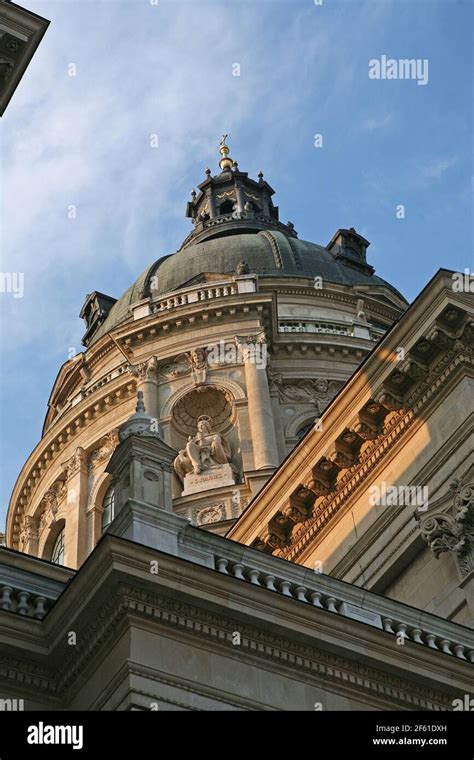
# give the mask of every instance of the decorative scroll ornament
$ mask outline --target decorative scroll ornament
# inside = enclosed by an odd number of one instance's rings
[[[109,460],[118,443],[118,431],[114,430],[104,436],[100,441],[98,446],[89,456],[88,464],[89,470],[93,470],[98,467],[103,463]]]
[[[85,451],[82,447],[78,447],[73,455],[66,464],[67,480],[74,476],[77,472],[81,471],[87,472],[87,455]]]
[[[40,503],[39,528],[41,530],[45,527],[53,524],[56,520],[56,516],[61,502],[66,498],[67,492],[66,481],[58,480],[46,491]]]
[[[157,374],[157,361],[156,357],[151,357],[151,358],[139,364],[135,365],[131,365],[129,368],[130,373],[134,376],[141,382],[152,380],[156,380]]]
[[[26,515],[24,524],[22,529],[20,533],[20,540],[24,549],[30,540],[34,540],[38,538],[40,522],[39,518],[30,515]]]
[[[430,547],[436,558],[443,552],[452,552],[462,578],[474,569],[474,481],[463,486],[459,480],[455,480],[450,487],[455,493],[451,508],[446,512],[427,513],[421,517],[417,516],[422,537]]]
[[[282,385],[283,381],[283,377],[281,373],[275,372],[272,368],[271,363],[267,363],[267,374],[269,386],[270,391],[279,391]]]

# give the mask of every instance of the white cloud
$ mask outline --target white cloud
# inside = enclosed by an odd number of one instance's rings
[[[420,174],[422,178],[428,181],[440,179],[444,173],[457,164],[457,156],[451,156],[451,157],[437,158],[430,161],[421,167]]]
[[[392,114],[388,114],[383,117],[366,119],[362,124],[362,129],[368,131],[374,131],[382,129],[389,125],[392,121]]]

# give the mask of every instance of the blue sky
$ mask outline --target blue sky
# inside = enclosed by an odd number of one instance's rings
[[[320,6],[312,0],[160,0],[155,6],[148,0],[23,0],[29,8],[52,22],[0,125],[0,151],[3,186],[0,211],[1,272],[24,272],[24,298],[0,292],[1,388],[0,531],[16,476],[39,438],[49,394],[57,372],[71,350],[80,351],[84,327],[78,316],[86,293],[96,290],[118,297],[150,262],[177,249],[191,227],[183,212],[192,188],[202,181],[207,164],[216,173],[220,135],[228,132],[232,158],[254,177],[261,168],[273,188],[283,221],[292,220],[301,238],[326,245],[337,228],[353,226],[372,242],[367,255],[376,270],[412,300],[439,267],[473,270],[472,2],[465,0],[324,0]],[[382,57],[428,59],[429,82],[423,87],[413,80],[370,80],[368,60]],[[405,219],[396,218],[399,204],[405,205]],[[323,136],[322,148],[314,147],[315,133]],[[68,218],[68,206],[76,206],[77,218]],[[150,147],[151,134],[158,134],[158,148]],[[233,76],[234,64],[240,64],[240,76]]]

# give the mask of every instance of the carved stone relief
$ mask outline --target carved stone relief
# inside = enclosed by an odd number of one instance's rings
[[[281,402],[302,403],[307,403],[314,404],[320,412],[324,409],[344,383],[337,381],[329,381],[319,378],[309,379],[305,379],[295,382],[279,382],[273,377],[272,379],[273,383],[277,382],[279,389],[279,394]]]
[[[457,566],[462,577],[467,576],[474,568],[474,481],[463,485],[460,480],[456,478],[452,483],[449,490],[455,493],[449,511],[430,510],[420,517],[417,513],[421,534],[437,559],[442,552],[449,552],[454,556]]]
[[[118,434],[116,430],[113,430],[105,435],[100,441],[98,447],[89,454],[88,461],[88,467],[89,471],[93,471],[101,465],[109,460],[118,443]]]

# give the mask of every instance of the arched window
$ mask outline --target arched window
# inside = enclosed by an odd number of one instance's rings
[[[106,492],[103,501],[102,530],[104,531],[110,524],[114,518],[115,512],[115,500],[114,489],[111,485]]]
[[[314,420],[313,422],[309,422],[307,423],[298,430],[296,434],[296,437],[299,441],[314,425]]]
[[[229,214],[232,213],[234,207],[235,201],[230,199],[226,199],[228,200],[223,201],[220,206],[219,209],[219,215]]]
[[[65,532],[64,527],[59,533],[54,543],[51,554],[51,562],[60,565],[64,565],[64,538]]]

